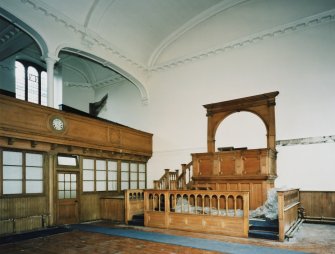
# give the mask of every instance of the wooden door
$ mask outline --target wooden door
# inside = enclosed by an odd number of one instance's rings
[[[79,180],[78,177],[78,173],[74,172],[58,172],[57,175],[57,223],[58,225],[79,223],[79,218],[78,185]]]

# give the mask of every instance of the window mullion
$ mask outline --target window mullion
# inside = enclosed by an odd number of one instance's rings
[[[25,101],[28,101],[28,68],[25,64],[24,67],[25,75],[25,82],[24,80],[25,84]]]
[[[0,149],[0,167],[1,165],[0,172],[0,184],[1,182],[0,195],[4,194],[3,193],[3,151],[4,150]]]
[[[96,193],[97,187],[96,189],[97,183],[96,185],[97,177],[96,164],[96,162],[97,164],[96,159],[94,159],[94,170],[93,168],[94,172],[94,190]]]
[[[42,71],[38,70],[38,104],[42,105],[41,104],[41,72]]]
[[[22,154],[23,158],[22,159],[22,194],[26,194],[26,154],[24,151]]]

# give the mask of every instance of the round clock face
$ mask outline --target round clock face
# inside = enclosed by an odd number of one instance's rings
[[[54,118],[52,121],[52,126],[55,130],[60,131],[64,129],[64,121],[63,123],[62,119],[58,118]]]

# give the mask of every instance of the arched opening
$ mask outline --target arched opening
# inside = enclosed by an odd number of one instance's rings
[[[267,147],[267,131],[265,125],[262,120],[255,114],[246,111],[242,111],[230,115],[222,121],[216,131],[215,138],[216,150],[225,147],[225,148],[229,147],[240,148],[246,147],[249,149],[259,148],[263,148]]]
[[[0,74],[1,78],[0,83],[0,92],[7,95],[31,102],[43,105],[47,105],[47,100],[46,65],[42,58],[42,56],[46,53],[47,49],[45,42],[36,32],[21,21],[15,18],[16,21],[14,25],[11,20],[12,15],[3,10],[0,17],[0,26],[3,31],[0,37],[1,42],[0,53]]]
[[[88,104],[97,102],[106,96],[107,98],[105,104],[98,113],[98,117],[127,125],[132,125],[132,113],[137,108],[143,105],[147,100],[147,92],[143,85],[124,71],[105,60],[82,51],[67,47],[60,50],[58,55],[59,59],[56,67],[55,76],[58,76],[61,83],[62,91],[62,104],[87,113],[91,112]]]

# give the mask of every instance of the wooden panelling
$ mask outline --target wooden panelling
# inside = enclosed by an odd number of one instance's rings
[[[1,220],[0,223],[0,235],[2,235],[11,234],[15,232],[15,230],[14,221],[12,220]]]
[[[192,154],[193,166],[194,170],[193,175],[193,186],[196,188],[200,188],[209,187],[214,190],[227,190],[240,191],[244,190],[250,192],[250,209],[255,209],[260,206],[263,205],[267,197],[267,192],[269,189],[274,187],[274,180],[277,176],[275,167],[276,153],[271,149],[267,149],[240,150],[236,150],[213,153],[202,153]]]
[[[64,199],[62,200],[58,200],[57,209],[57,219],[56,221],[58,225],[69,224],[74,224],[79,222],[79,217],[78,204],[77,202],[70,199]]]
[[[301,205],[305,210],[305,212],[306,216],[316,218],[330,218],[335,219],[335,192],[333,191],[300,191],[300,199]]]
[[[21,218],[33,216],[47,215],[49,214],[48,207],[48,201],[46,197],[41,196],[39,197],[28,196],[26,197],[4,197],[0,198],[0,220],[6,220],[16,218]]]
[[[220,162],[220,170],[221,174],[227,176],[236,174],[235,173],[236,168],[235,163],[235,156],[231,155],[228,155],[224,157],[221,157]]]
[[[279,190],[277,191],[278,195],[278,212],[279,234],[279,239],[280,241],[284,241],[286,233],[290,228],[298,219],[298,208],[300,204],[299,199],[299,189],[291,189],[287,190]]]
[[[100,197],[101,197],[99,193],[88,193],[90,194],[86,193],[81,195],[80,202],[80,221],[88,221],[97,220],[101,218],[100,211]]]
[[[244,169],[243,174],[250,175],[258,175],[261,173],[260,166],[260,157],[258,156],[252,155],[248,155],[243,158],[244,160]]]
[[[49,222],[48,199],[45,197],[30,197],[4,197],[0,198],[0,234],[8,234],[17,233],[30,230],[41,228],[49,226]]]
[[[116,197],[110,196],[112,197],[102,197],[100,201],[101,219],[111,220],[113,221],[124,222],[125,220],[125,205],[124,196],[114,196]],[[143,199],[142,202],[143,204]]]
[[[119,153],[126,153],[151,157],[152,153],[152,134],[141,131],[115,123],[65,112],[51,108],[19,100],[6,96],[0,95],[0,136],[54,144],[94,149]],[[65,131],[54,131],[51,126],[51,118],[57,116],[64,120]]]
[[[135,215],[139,215],[144,214],[144,190],[138,189],[136,190],[125,190],[124,198],[125,202],[124,208],[125,210],[124,215],[125,213],[125,223],[128,224],[128,221],[132,220],[133,216]]]
[[[202,176],[206,176],[213,175],[213,161],[209,159],[203,159],[199,161],[199,174]]]
[[[196,177],[214,175],[219,175],[219,177],[227,179],[232,178],[247,179],[251,177],[254,179],[258,178],[261,179],[273,179],[277,178],[275,164],[276,156],[274,150],[265,148],[266,149],[238,150],[221,152],[211,153],[202,153],[192,154],[193,170],[193,176]]]

